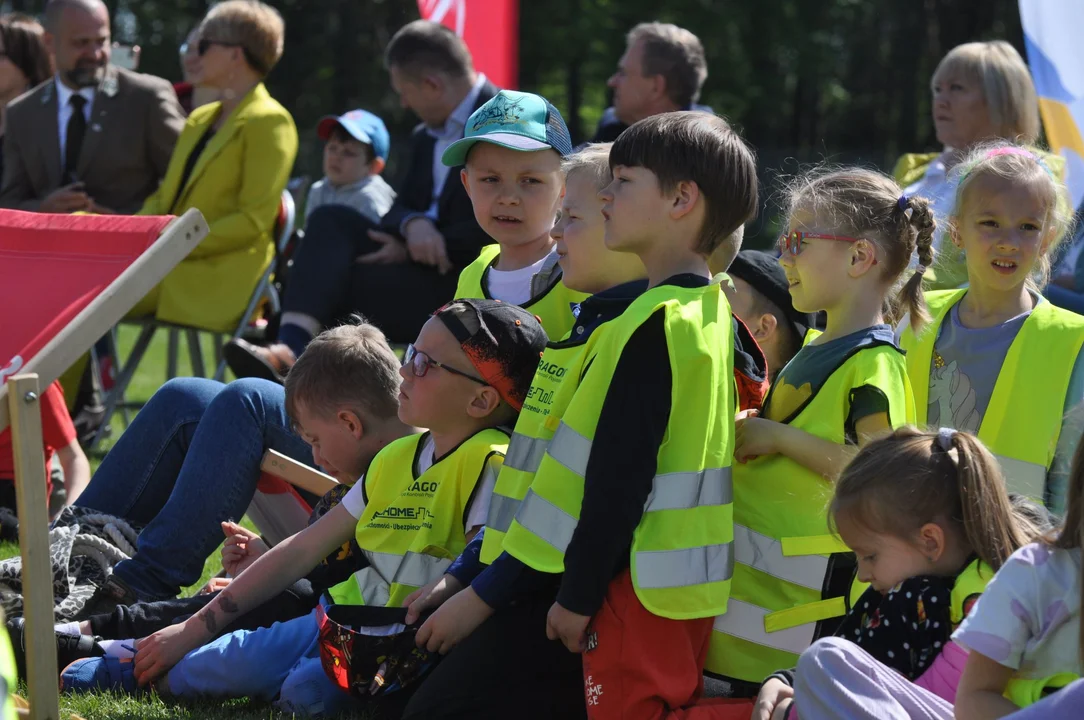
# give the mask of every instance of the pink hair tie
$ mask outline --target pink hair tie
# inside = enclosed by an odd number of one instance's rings
[[[1001,147],[990,150],[987,154],[987,157],[992,157],[1004,155],[1019,155],[1029,157],[1035,159],[1039,159],[1033,153],[1023,148],[1015,147]]]

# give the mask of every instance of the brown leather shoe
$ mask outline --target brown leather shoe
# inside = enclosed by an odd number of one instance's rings
[[[296,355],[286,344],[276,343],[266,347],[258,346],[239,338],[229,341],[222,350],[227,364],[237,378],[260,378],[283,384],[286,375],[296,362]]]

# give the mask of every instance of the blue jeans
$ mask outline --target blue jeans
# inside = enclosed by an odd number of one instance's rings
[[[324,717],[336,715],[363,705],[331,682],[322,668],[319,651],[317,618],[315,610],[308,615],[255,630],[233,632],[189,653],[168,673],[169,695],[182,698],[249,697],[265,701],[276,700],[275,705],[284,711],[308,717]]]
[[[143,601],[170,598],[200,579],[206,560],[223,540],[222,521],[240,519],[251,501],[260,476],[261,459],[267,447],[312,465],[311,448],[293,431],[286,413],[284,388],[276,384],[256,379],[239,380],[227,385],[197,377],[170,380],[155,393],[107,455],[77,504],[146,525],[139,536],[136,555],[117,564],[114,571]]]

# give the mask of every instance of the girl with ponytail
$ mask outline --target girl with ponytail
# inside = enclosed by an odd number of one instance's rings
[[[994,576],[1016,550],[1039,537],[1041,531],[1033,519],[1043,511],[1008,495],[997,461],[975,436],[949,429],[925,433],[908,427],[865,445],[841,475],[828,511],[834,529],[858,558],[858,579],[870,586],[853,607],[834,636],[814,643],[801,657],[796,671],[776,673],[763,685],[753,720],[837,718],[953,718],[953,703],[967,654],[951,641],[951,635]]]

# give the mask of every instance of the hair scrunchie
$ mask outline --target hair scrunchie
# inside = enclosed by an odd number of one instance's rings
[[[943,427],[938,430],[937,441],[938,446],[945,452],[949,452],[954,449],[953,442],[957,432],[954,428]]]
[[[902,210],[905,217],[909,222],[913,213],[913,207],[911,206],[910,197],[903,193],[898,199],[898,207]]]

